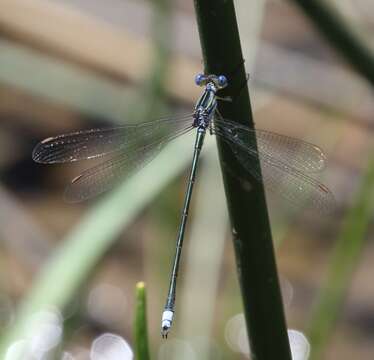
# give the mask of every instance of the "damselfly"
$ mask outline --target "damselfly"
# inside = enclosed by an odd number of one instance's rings
[[[48,164],[70,162],[106,156],[111,158],[83,172],[72,181],[65,193],[67,200],[72,202],[85,200],[105,191],[124,178],[125,174],[130,174],[148,162],[171,140],[196,128],[196,137],[192,162],[177,239],[176,251],[173,263],[167,299],[162,317],[161,334],[166,338],[173,320],[176,291],[176,282],[188,213],[199,157],[207,129],[212,134],[219,136],[230,147],[236,158],[254,179],[264,182],[269,189],[275,191],[292,203],[307,203],[308,207],[320,212],[329,212],[333,203],[333,196],[328,188],[306,174],[321,171],[325,164],[325,156],[319,147],[297,139],[262,130],[254,130],[224,118],[217,112],[217,92],[228,85],[227,77],[223,76],[198,74],[195,79],[195,84],[205,88],[192,113],[177,117],[160,119],[156,121],[135,125],[130,125],[111,128],[84,130],[45,139],[36,146],[33,152],[33,158],[36,162]],[[261,169],[258,165],[257,157],[261,160]]]

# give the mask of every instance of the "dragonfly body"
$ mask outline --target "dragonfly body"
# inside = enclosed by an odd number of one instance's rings
[[[205,88],[192,113],[172,118],[166,118],[141,124],[99,129],[84,130],[45,139],[35,147],[32,156],[36,162],[49,164],[60,163],[103,157],[108,159],[84,171],[71,182],[65,194],[67,200],[73,202],[81,201],[95,196],[109,189],[148,162],[170,141],[196,128],[196,137],[191,168],[177,238],[176,251],[171,274],[168,294],[162,318],[161,335],[166,338],[173,320],[178,270],[190,203],[200,154],[207,129],[227,143],[235,157],[254,180],[262,181],[268,189],[275,192],[294,205],[305,204],[315,212],[328,213],[334,206],[334,198],[328,188],[308,175],[324,168],[325,156],[319,147],[301,140],[263,130],[255,130],[220,116],[217,110],[217,92],[227,86],[228,82],[225,76],[198,74],[195,79],[195,84]],[[259,168],[259,158],[262,164]]]
[[[168,294],[162,318],[161,333],[163,337],[167,337],[172,324],[174,311],[176,291],[176,284],[183,241],[190,203],[191,198],[196,175],[197,166],[205,135],[207,129],[210,125],[217,108],[217,99],[216,95],[217,91],[227,86],[227,79],[222,75],[219,76],[211,75],[198,74],[195,79],[195,83],[199,86],[205,85],[204,91],[196,104],[193,116],[193,127],[197,128],[193,159],[185,197],[181,220],[178,233],[176,250],[170,281]]]

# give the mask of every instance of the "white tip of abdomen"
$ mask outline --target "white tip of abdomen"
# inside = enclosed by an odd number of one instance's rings
[[[173,318],[174,312],[169,310],[165,310],[162,315],[161,334],[163,338],[167,338],[167,336],[169,332],[172,325]]]

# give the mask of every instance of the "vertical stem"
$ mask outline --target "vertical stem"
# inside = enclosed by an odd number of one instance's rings
[[[146,294],[145,285],[143,282],[139,282],[136,286],[136,309],[134,329],[135,351],[135,360],[149,360],[150,358],[149,352],[148,337],[147,325],[146,304]]]
[[[235,157],[226,145],[217,139],[225,188],[233,234],[239,280],[241,288],[245,315],[249,337],[252,359],[263,360],[291,360],[291,356],[287,334],[269,222],[265,200],[263,185],[250,179],[248,174],[239,165]],[[226,75],[229,79],[229,86],[222,96],[229,95],[234,97],[234,102],[220,102],[219,110],[223,117],[253,127],[253,122],[248,91],[247,87],[243,88],[246,79],[234,7],[232,0],[195,0],[195,6],[205,65],[205,72]],[[251,187],[244,184],[246,179],[251,180]],[[235,169],[235,174],[229,171],[226,163],[230,169]]]

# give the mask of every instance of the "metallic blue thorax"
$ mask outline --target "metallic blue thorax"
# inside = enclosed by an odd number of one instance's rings
[[[198,128],[207,129],[210,123],[215,111],[217,106],[216,93],[217,90],[213,83],[207,83],[205,90],[197,102],[195,108],[193,116],[194,121],[193,126]]]

